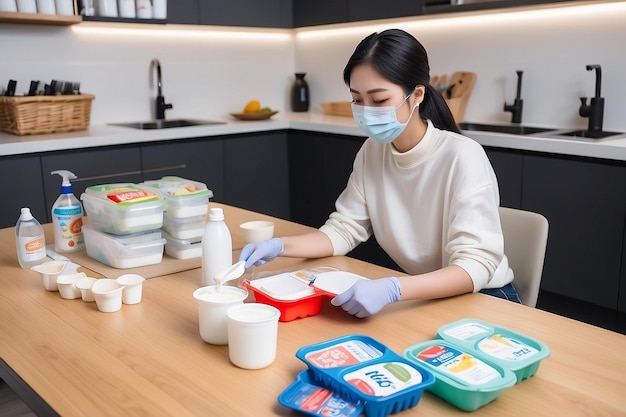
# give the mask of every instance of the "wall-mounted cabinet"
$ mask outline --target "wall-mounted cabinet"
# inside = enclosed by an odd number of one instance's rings
[[[226,26],[262,27],[288,28],[293,27],[292,0],[267,0],[263,1],[253,0],[179,0],[168,2],[168,23]]]
[[[412,16],[421,15],[423,9],[422,2],[414,0],[388,0],[384,2],[377,0],[320,0],[315,2],[294,0],[293,7],[293,23],[294,27],[300,27],[339,23]]]

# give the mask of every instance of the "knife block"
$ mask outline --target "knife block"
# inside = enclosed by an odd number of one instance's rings
[[[431,85],[440,91],[449,107],[456,123],[460,123],[464,118],[464,114],[472,92],[476,79],[476,74],[472,72],[463,71],[459,71],[452,74],[447,84],[440,83],[439,80],[446,80],[446,76],[433,76],[430,81]]]

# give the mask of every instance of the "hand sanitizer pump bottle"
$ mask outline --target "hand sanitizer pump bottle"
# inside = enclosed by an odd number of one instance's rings
[[[61,193],[55,202],[52,208],[52,213],[55,247],[56,252],[73,252],[84,248],[84,240],[82,230],[83,209],[81,203],[73,194],[73,188],[69,180],[77,178],[71,171],[64,170],[51,171],[51,175],[59,174],[63,179]]]

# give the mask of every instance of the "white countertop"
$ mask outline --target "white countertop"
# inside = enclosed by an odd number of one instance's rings
[[[26,136],[21,136],[0,132],[0,156],[24,154],[114,145],[139,143],[190,138],[216,136],[245,133],[263,132],[290,129],[365,137],[350,117],[332,116],[309,112],[310,113],[283,113],[264,121],[251,121],[223,120],[225,124],[208,125],[152,130],[141,130],[123,127],[106,125],[93,125],[86,131]],[[467,136],[471,137],[484,146],[579,156],[626,161],[626,135],[622,135],[617,138],[597,140],[578,138],[559,138],[551,137],[547,134],[538,134],[522,136],[487,132],[464,132]]]

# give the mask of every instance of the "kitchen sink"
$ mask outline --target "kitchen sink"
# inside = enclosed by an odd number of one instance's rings
[[[577,131],[561,132],[555,132],[555,135],[562,136],[572,137],[577,138],[602,139],[609,138],[613,136],[619,136],[625,134],[620,132],[600,131],[576,130]]]
[[[207,125],[223,124],[226,122],[216,121],[199,120],[189,119],[174,119],[170,120],[156,120],[139,122],[117,123],[111,123],[110,125],[126,127],[143,130],[160,129],[183,127]]]
[[[458,123],[459,130],[472,131],[476,131],[491,132],[520,135],[526,135],[553,131],[556,129],[550,128],[533,127],[521,125],[500,125],[482,124],[466,122]]]

